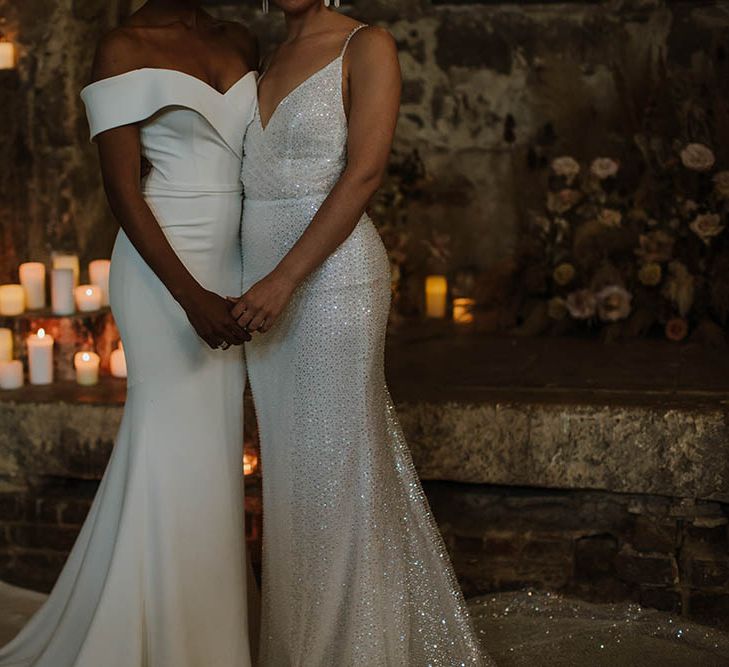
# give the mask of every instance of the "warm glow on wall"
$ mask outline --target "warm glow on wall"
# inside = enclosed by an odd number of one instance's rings
[[[5,70],[15,69],[16,65],[16,53],[15,44],[9,40],[0,32],[0,69]]]

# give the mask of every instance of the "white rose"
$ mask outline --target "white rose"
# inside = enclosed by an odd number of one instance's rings
[[[617,161],[610,158],[598,158],[592,161],[590,169],[591,173],[599,179],[602,180],[615,176],[617,173],[619,168],[619,164]]]
[[[580,165],[575,159],[569,156],[563,156],[554,159],[551,164],[551,167],[555,174],[563,177],[567,180],[568,184],[571,184],[580,172]]]
[[[680,153],[681,160],[684,166],[689,169],[700,172],[705,172],[710,170],[713,166],[715,162],[715,157],[713,151],[708,147],[703,144],[697,143],[690,143]]]

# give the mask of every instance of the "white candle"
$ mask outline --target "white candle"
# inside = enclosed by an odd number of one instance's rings
[[[7,390],[16,389],[22,387],[24,382],[22,362],[18,360],[0,361],[0,389]]]
[[[111,373],[114,377],[123,378],[127,378],[127,369],[124,351],[121,341],[117,350],[112,351],[110,358],[110,367]]]
[[[51,273],[51,299],[53,312],[58,315],[69,315],[75,313],[74,295],[73,291],[74,287],[74,275],[72,269],[54,268]]]
[[[80,265],[78,255],[66,254],[59,253],[52,256],[52,269],[70,269],[73,271],[74,281],[74,287],[79,284]]]
[[[15,45],[11,42],[3,41],[0,44],[0,69],[4,70],[13,69],[16,67]]]
[[[77,308],[80,312],[88,312],[97,310],[101,307],[102,297],[102,291],[98,286],[89,284],[76,287],[74,291],[75,300]]]
[[[19,315],[25,311],[25,292],[22,286],[17,284],[8,284],[0,286],[0,315],[9,316]]]
[[[426,277],[425,287],[426,299],[426,316],[430,318],[444,318],[446,314],[447,290],[447,281],[445,276],[439,275],[430,275]]]
[[[101,290],[102,294],[102,299],[101,303],[105,306],[109,304],[109,282],[110,260],[102,259],[91,261],[88,268],[89,272],[89,282],[94,285],[98,286]]]
[[[45,288],[46,270],[44,264],[37,262],[28,262],[20,265],[19,272],[20,282],[25,291],[26,303],[28,309],[41,309],[45,307],[46,303],[46,292]]]
[[[54,339],[41,328],[37,333],[28,337],[27,341],[28,351],[30,383],[36,385],[50,384],[53,380],[53,349]]]
[[[5,328],[0,328],[0,361],[10,361],[13,357],[13,334],[11,329]]]
[[[98,384],[100,359],[99,355],[93,352],[84,351],[74,354],[74,366],[76,370],[76,379],[78,384],[83,385],[93,385]]]
[[[470,298],[455,298],[453,301],[453,319],[456,324],[471,324],[474,320],[474,315],[473,310],[475,306],[475,300]]]

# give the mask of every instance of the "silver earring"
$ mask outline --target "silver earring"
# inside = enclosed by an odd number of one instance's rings
[[[268,14],[269,10],[269,0],[262,0],[262,11],[264,14]]]

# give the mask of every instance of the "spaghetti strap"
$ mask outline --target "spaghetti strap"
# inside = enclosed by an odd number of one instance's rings
[[[360,30],[364,28],[369,27],[368,24],[360,24],[353,29],[348,35],[344,42],[339,58],[343,59],[347,48],[353,36]]]

